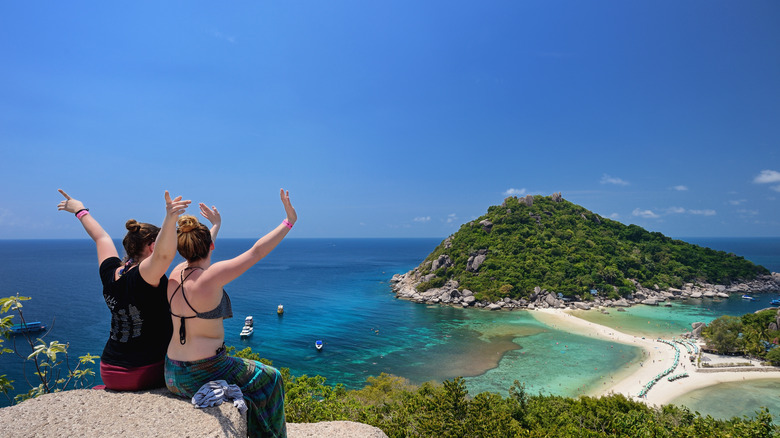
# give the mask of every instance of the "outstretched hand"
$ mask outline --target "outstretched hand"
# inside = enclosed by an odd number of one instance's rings
[[[59,193],[60,193],[66,198],[58,204],[58,210],[64,210],[71,213],[75,213],[85,208],[83,202],[74,199],[61,189],[58,189]]]
[[[199,203],[200,211],[201,215],[209,221],[213,225],[217,226],[221,225],[221,216],[216,207],[214,206],[210,207],[210,208],[203,203]]]
[[[168,191],[166,189],[165,193],[166,211],[166,215],[169,217],[176,218],[184,212],[191,202],[191,200],[182,200],[182,196],[178,196],[172,200]]]
[[[280,189],[280,194],[281,200],[284,206],[287,217],[287,221],[293,224],[297,221],[297,214],[295,210],[291,204],[289,196],[289,191],[285,191],[284,189]]]

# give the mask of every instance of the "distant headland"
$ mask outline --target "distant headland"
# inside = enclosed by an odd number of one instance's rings
[[[560,192],[549,196],[507,197],[501,206],[490,206],[486,215],[462,225],[458,231],[444,240],[421,264],[409,272],[392,276],[391,285],[397,297],[423,303],[487,308],[493,310],[505,309],[627,307],[634,304],[665,305],[671,300],[691,298],[727,298],[731,294],[759,293],[780,291],[780,276],[735,254],[702,247],[646,230],[636,225],[626,225],[599,215],[563,199]]]

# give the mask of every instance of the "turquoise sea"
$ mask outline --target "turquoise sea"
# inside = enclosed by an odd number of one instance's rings
[[[464,376],[470,392],[492,391],[505,394],[514,380],[522,381],[530,391],[572,396],[591,393],[639,361],[641,352],[634,347],[597,340],[556,330],[535,320],[527,311],[501,312],[422,305],[395,299],[387,280],[416,266],[440,243],[440,239],[290,239],[283,242],[272,254],[226,288],[231,296],[236,317],[226,321],[226,343],[241,348],[248,346],[280,367],[289,367],[294,374],[323,375],[331,384],[342,383],[350,388],[362,387],[366,377],[385,372],[405,377],[415,384]],[[101,296],[94,245],[88,240],[0,240],[0,297],[17,293],[34,298],[24,305],[27,320],[41,320],[53,326],[46,340],[69,341],[71,358],[85,353],[100,354],[108,332],[109,315]],[[636,306],[616,320],[599,322],[653,335],[675,335],[688,329],[693,321],[708,321],[724,313],[739,314],[760,309],[763,302],[723,301],[681,303],[672,309]],[[695,243],[741,254],[773,271],[780,271],[780,239],[685,239]],[[253,239],[219,239],[214,256],[216,260],[232,257],[251,246]],[[23,372],[16,357],[8,354],[0,356],[0,372],[15,380],[19,389],[25,388]],[[238,335],[245,315],[254,315],[256,331],[250,340],[241,340]],[[321,352],[313,347],[317,338],[326,342]],[[285,314],[280,317],[275,313],[277,304],[284,304]],[[746,407],[745,415],[751,415],[754,407]],[[692,399],[691,407],[703,412]],[[727,389],[734,395],[741,390]],[[780,416],[780,405],[774,413]]]

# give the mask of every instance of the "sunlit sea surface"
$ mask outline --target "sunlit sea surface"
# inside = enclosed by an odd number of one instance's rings
[[[405,377],[415,384],[464,376],[470,392],[492,391],[505,394],[516,379],[530,391],[569,396],[592,393],[616,378],[638,362],[642,352],[637,348],[559,331],[535,320],[527,311],[501,312],[416,304],[394,298],[387,281],[396,273],[404,273],[418,264],[440,243],[440,239],[288,239],[266,258],[226,288],[232,299],[235,317],[225,322],[227,344],[241,348],[248,346],[279,367],[288,367],[293,374],[323,375],[330,384],[341,383],[352,389],[362,387],[367,377],[385,372]],[[87,238],[79,240],[0,240],[0,297],[17,293],[34,298],[24,305],[27,320],[40,320],[54,325],[46,340],[69,341],[72,359],[87,352],[100,355],[108,333],[110,318],[101,295],[94,244]],[[673,308],[636,306],[623,313],[585,313],[579,316],[632,333],[670,337],[689,330],[691,321],[707,322],[724,313],[741,314],[769,305],[767,300],[750,303],[736,298],[724,301],[706,300],[677,304]],[[685,239],[695,243],[729,251],[761,263],[772,271],[780,271],[780,239]],[[252,239],[219,239],[213,259],[228,259],[251,247]],[[20,361],[10,354],[0,356],[0,372],[17,381],[17,389],[25,389]],[[255,317],[255,334],[245,341],[238,336],[245,315]],[[684,403],[697,411],[719,416],[691,400]],[[321,352],[313,348],[316,339],[322,339],[326,345]],[[276,314],[277,304],[283,304],[286,312],[281,317]],[[752,415],[754,408],[748,401],[745,414]],[[735,398],[741,389],[726,388]]]

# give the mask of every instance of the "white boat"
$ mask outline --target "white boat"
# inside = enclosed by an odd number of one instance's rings
[[[749,300],[755,300],[755,298],[751,296],[747,295],[742,295],[742,299]]]
[[[321,340],[316,340],[315,342],[315,346],[317,350],[321,350],[323,346],[323,341]]]
[[[282,304],[279,304],[277,308],[277,312],[280,316],[281,315],[284,313],[284,309]]]
[[[245,318],[245,322],[240,333],[240,337],[243,338],[247,338],[253,334],[253,318],[252,316],[248,316]]]

